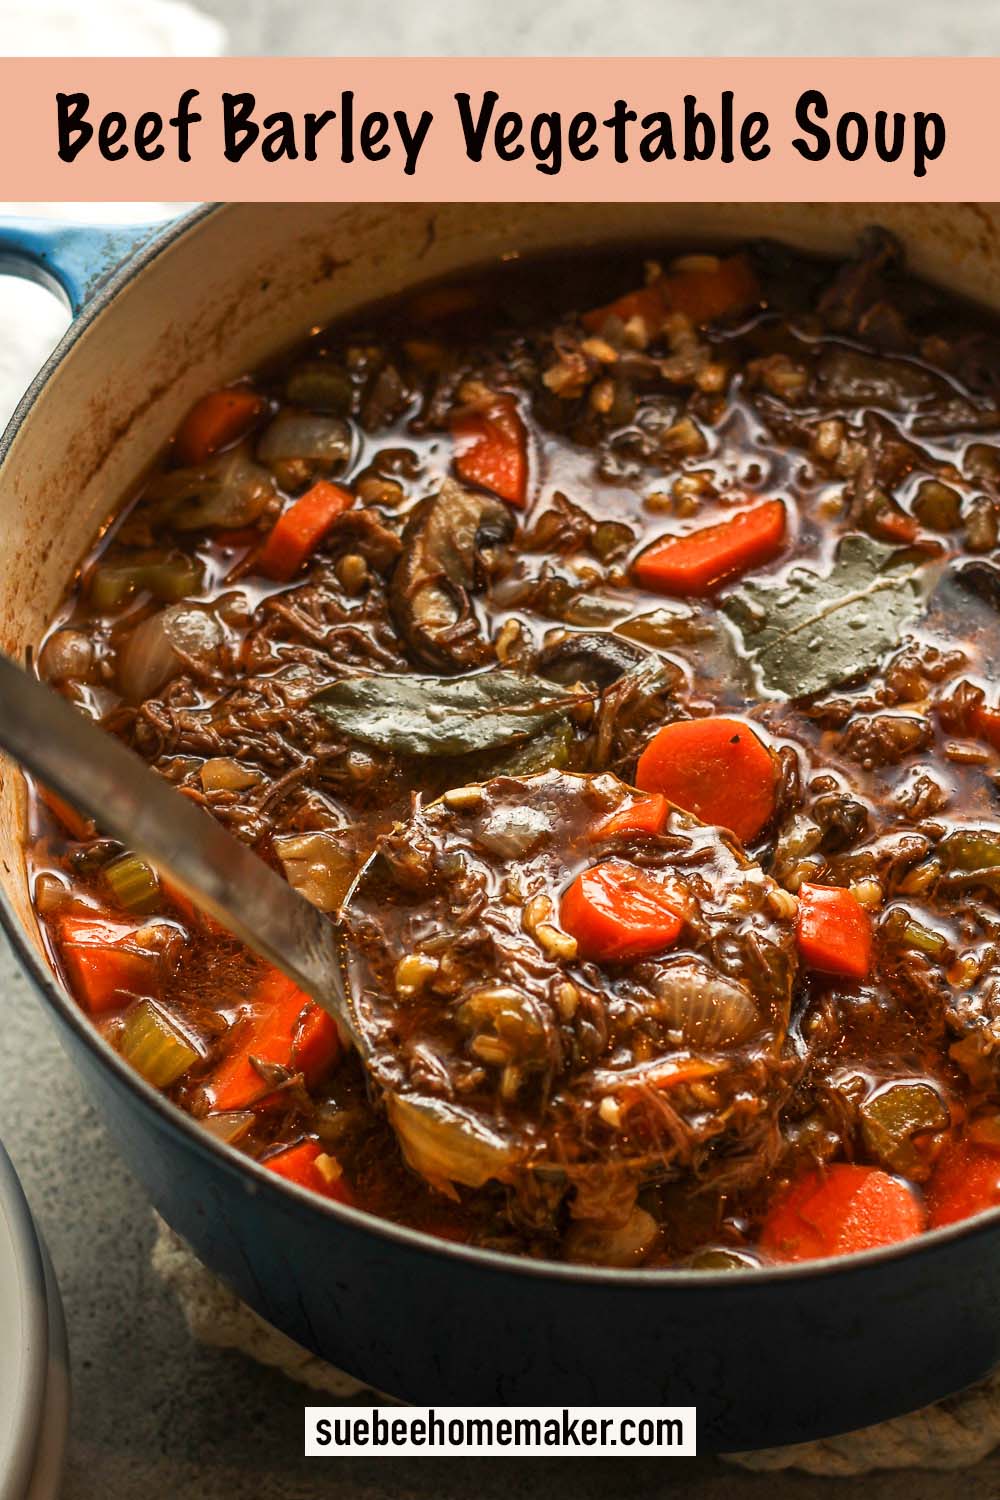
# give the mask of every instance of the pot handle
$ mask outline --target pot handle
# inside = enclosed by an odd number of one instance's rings
[[[117,269],[166,227],[168,219],[153,223],[110,225],[64,222],[39,218],[0,216],[0,273],[34,281],[60,296],[75,316]]]

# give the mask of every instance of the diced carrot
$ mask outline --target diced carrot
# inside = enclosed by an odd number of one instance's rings
[[[277,581],[287,582],[292,579],[338,517],[353,504],[354,498],[348,491],[328,481],[319,480],[280,516],[264,544],[257,560],[258,571]]]
[[[633,317],[640,317],[646,325],[648,335],[655,335],[662,325],[666,310],[662,278],[641,289],[628,293],[608,304],[582,314],[580,322],[589,333],[599,333],[609,318],[614,317],[627,324]]]
[[[121,1007],[135,996],[156,996],[159,992],[162,976],[162,958],[161,953],[146,951],[132,941],[133,926],[94,914],[94,916],[68,913],[60,918],[56,929],[60,954],[72,991],[91,1014],[98,1015]]]
[[[450,427],[454,445],[454,459],[457,472],[462,479],[491,491],[504,500],[519,507],[525,506],[527,486],[527,435],[514,398],[508,394],[488,392],[480,399],[457,408],[452,414]]]
[[[177,453],[183,463],[194,464],[203,462],[244,435],[250,428],[265,406],[264,399],[245,387],[232,387],[211,392],[200,399],[187,414],[177,431],[175,441]]]
[[[930,1226],[934,1228],[958,1221],[1000,1204],[1000,1152],[983,1145],[965,1140],[948,1144],[937,1159],[934,1172],[926,1191]]]
[[[658,331],[668,311],[683,312],[694,324],[703,324],[746,307],[759,299],[759,285],[745,256],[737,255],[722,259],[713,267],[679,269],[659,277],[644,288],[628,293],[611,303],[583,314],[580,321],[588,332],[599,332],[609,317],[614,316],[625,322],[636,316],[642,317],[652,335]]]
[[[873,941],[871,916],[848,889],[803,882],[799,888],[796,933],[800,957],[809,968],[858,980],[866,978],[871,968]]]
[[[995,749],[1000,750],[1000,710],[981,704],[974,709],[972,715],[971,726],[976,737],[983,740]]]
[[[635,779],[640,789],[660,793],[677,806],[707,822],[730,830],[744,842],[750,842],[761,832],[774,813],[777,777],[775,761],[770,751],[744,722],[723,717],[712,717],[675,722],[660,729],[639,757]]]
[[[39,785],[38,791],[41,799],[47,808],[73,838],[81,841],[93,837],[95,830],[95,825],[93,820],[80,813],[73,807],[49,788]]]
[[[742,254],[720,259],[716,267],[682,269],[671,272],[663,278],[663,294],[668,309],[684,313],[694,324],[703,324],[748,307],[760,297],[758,283],[747,259]]]
[[[235,1051],[225,1059],[208,1085],[212,1109],[221,1112],[269,1102],[275,1092],[255,1068],[252,1059],[303,1074],[307,1087],[316,1084],[339,1056],[340,1042],[334,1020],[282,973],[271,969],[259,985],[251,1003],[250,1017]]]
[[[710,593],[725,582],[775,558],[784,544],[787,516],[785,505],[780,499],[741,511],[726,520],[683,535],[665,537],[641,553],[633,565],[633,574],[642,586],[668,595],[701,597]]]
[[[763,1227],[760,1241],[762,1248],[781,1261],[794,1261],[854,1253],[906,1240],[924,1231],[927,1219],[922,1204],[907,1184],[874,1167],[840,1163],[821,1171],[808,1172],[772,1205]]]
[[[606,861],[585,871],[574,880],[562,896],[559,925],[576,940],[582,957],[599,960],[618,961],[666,950],[676,942],[685,924],[676,911],[677,899],[651,873],[620,861]]]
[[[334,1158],[324,1152],[319,1142],[310,1140],[283,1150],[265,1159],[262,1164],[283,1178],[331,1199],[347,1204],[354,1204],[354,1197]]]
[[[657,834],[662,831],[668,814],[668,806],[666,798],[658,793],[651,793],[630,801],[597,824],[591,831],[590,838],[594,841],[635,834]]]

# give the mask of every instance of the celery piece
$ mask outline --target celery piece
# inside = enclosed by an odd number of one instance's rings
[[[120,1054],[154,1087],[165,1088],[177,1081],[198,1059],[199,1053],[167,1017],[150,1000],[143,1000],[128,1012],[119,1043]]]

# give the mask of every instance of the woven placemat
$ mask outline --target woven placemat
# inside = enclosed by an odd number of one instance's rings
[[[812,1443],[727,1455],[725,1460],[751,1470],[770,1471],[792,1468],[818,1475],[849,1476],[895,1468],[959,1469],[976,1463],[1000,1444],[1000,1370],[960,1394],[906,1416],[841,1436]],[[369,1390],[364,1384],[313,1355],[260,1318],[223,1285],[199,1262],[189,1248],[159,1219],[152,1257],[155,1272],[177,1297],[193,1339],[208,1346],[236,1350],[332,1398],[347,1399]]]

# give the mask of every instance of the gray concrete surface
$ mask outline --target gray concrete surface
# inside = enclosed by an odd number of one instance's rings
[[[4,1041],[0,1062],[0,1133],[16,1163],[51,1251],[63,1291],[73,1355],[75,1400],[65,1500],[296,1500],[336,1492],[346,1500],[453,1500],[473,1494],[483,1500],[594,1500],[624,1492],[639,1500],[666,1493],[681,1500],[813,1500],[863,1494],[871,1500],[943,1500],[957,1493],[974,1500],[1000,1495],[1000,1454],[961,1476],[909,1472],[840,1481],[739,1474],[712,1460],[419,1460],[341,1460],[308,1464],[301,1456],[303,1390],[238,1356],[194,1347],[173,1301],[148,1269],[153,1226],[142,1193],[127,1176],[58,1046],[40,1008],[0,937],[0,1009]],[[971,0],[943,7],[935,0],[873,6],[869,0],[840,0],[833,28],[826,9],[806,6],[735,8],[731,0],[680,4],[662,0],[620,0],[610,9],[588,0],[506,0],[502,30],[484,23],[498,14],[494,6],[376,0],[334,6],[319,0],[201,0],[230,30],[232,53],[330,54],[499,54],[504,53],[663,54],[996,53],[1000,36],[1000,11],[992,0]]]

